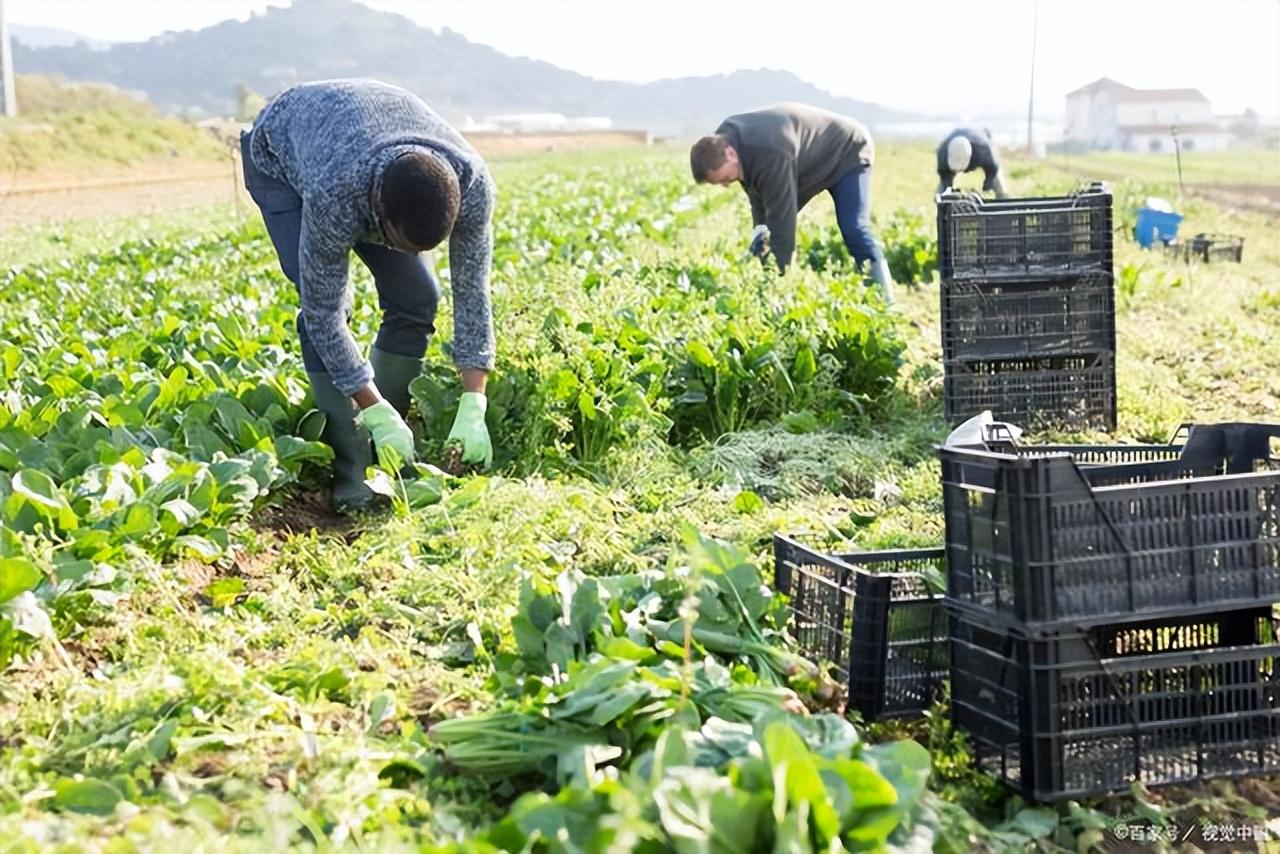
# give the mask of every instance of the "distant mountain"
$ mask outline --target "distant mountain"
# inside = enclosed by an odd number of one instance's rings
[[[27,47],[35,48],[69,46],[79,43],[83,43],[96,50],[102,50],[111,46],[111,42],[87,37],[79,33],[60,28],[37,25],[29,25],[10,23],[8,29],[13,40]]]
[[[572,116],[610,116],[616,127],[649,129],[661,134],[688,135],[709,131],[724,115],[782,100],[802,101],[850,115],[871,125],[912,120],[918,117],[870,103],[832,95],[785,71],[753,70],[713,76],[670,79],[644,84],[597,80],[541,61],[509,56],[445,28],[439,34],[400,15],[378,11],[349,0],[297,0],[288,8],[271,7],[243,22],[231,20],[197,31],[169,32],[145,42],[116,44],[101,52],[83,45],[31,47],[19,40],[14,51],[15,68],[21,73],[59,74],[72,79],[108,82],[126,90],[142,92],[164,110],[202,115],[228,115],[235,111],[238,84],[267,96],[299,81],[364,75],[410,88],[452,121],[513,112],[556,112]]]

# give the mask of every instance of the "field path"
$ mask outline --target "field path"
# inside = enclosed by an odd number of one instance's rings
[[[9,180],[0,179],[0,230],[13,227],[61,223],[82,220],[160,213],[234,201],[242,205],[248,200],[241,187],[238,168],[229,161],[193,161],[118,168],[91,176],[82,174],[46,174]]]
[[[1280,185],[1265,183],[1235,183],[1189,182],[1184,187],[1188,194],[1210,201],[1223,207],[1241,211],[1254,211],[1280,217]],[[1110,181],[1119,181],[1130,177],[1120,172],[1102,169],[1092,165],[1085,169],[1052,160],[1045,160],[1046,164],[1057,170],[1077,177]]]
[[[1196,184],[1189,188],[1191,193],[1223,206],[1239,210],[1253,210],[1280,216],[1280,186],[1247,184],[1219,183],[1215,184]]]
[[[42,173],[35,175],[11,176],[0,173],[0,229],[61,223],[110,217],[119,218],[194,208],[227,202],[251,207],[250,199],[242,187],[238,154],[234,160],[176,159],[129,166],[110,167],[97,173]],[[629,131],[591,134],[485,135],[472,140],[486,157],[509,158],[549,152],[575,152],[642,147],[648,141]]]

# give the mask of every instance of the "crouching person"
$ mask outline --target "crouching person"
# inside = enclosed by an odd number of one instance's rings
[[[892,301],[892,281],[882,248],[870,228],[870,193],[874,146],[869,130],[856,120],[803,104],[787,103],[765,109],[734,115],[724,120],[713,135],[698,140],[691,149],[691,169],[696,182],[725,186],[740,182],[749,200],[755,227],[750,246],[755,255],[771,252],[781,272],[787,269],[795,250],[797,212],[823,190],[831,195],[842,236],[858,266],[866,265],[887,301]]]
[[[316,407],[327,415],[322,439],[334,450],[332,503],[340,513],[370,509],[375,497],[364,481],[375,448],[381,459],[414,460],[414,438],[406,422],[410,382],[417,377],[432,333],[441,288],[421,254],[448,240],[455,327],[453,355],[465,391],[449,438],[463,444],[463,461],[490,464],[493,452],[485,421],[487,372],[493,367],[495,348],[488,278],[492,251],[491,219],[495,186],[480,155],[449,125],[411,92],[371,80],[337,80],[297,85],[272,99],[241,139],[245,186],[260,209],[285,276],[297,287],[300,303],[297,332]],[[382,319],[367,360],[349,328],[353,297],[347,272],[352,252],[372,272]]]
[[[957,174],[982,169],[984,174],[983,192],[994,192],[997,198],[1005,198],[1005,193],[1000,174],[1001,168],[997,150],[988,130],[978,131],[966,128],[959,128],[952,131],[940,144],[937,150],[937,169],[939,181],[936,193],[941,193],[952,188]]]

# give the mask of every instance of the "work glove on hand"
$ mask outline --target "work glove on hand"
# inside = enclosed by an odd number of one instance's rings
[[[448,437],[448,441],[461,443],[463,449],[462,462],[475,464],[481,463],[487,468],[492,464],[493,454],[492,444],[485,420],[487,400],[484,394],[476,392],[467,392],[462,394],[453,426]]]
[[[368,431],[373,441],[381,465],[385,468],[396,470],[413,462],[415,458],[413,434],[410,428],[392,405],[383,399],[357,413],[355,422]],[[398,456],[398,460],[391,460],[391,452]]]
[[[770,233],[767,225],[762,224],[755,227],[749,247],[749,251],[752,256],[759,258],[763,261],[765,255],[769,249],[769,243]]]

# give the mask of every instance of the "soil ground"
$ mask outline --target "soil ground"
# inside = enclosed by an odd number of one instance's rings
[[[213,161],[149,164],[118,168],[92,175],[81,173],[44,173],[16,178],[0,178],[0,230],[22,226],[50,224],[106,217],[125,217],[191,208],[237,200],[240,205],[249,204],[247,195],[242,189],[238,171],[234,173],[229,160],[221,163]]]
[[[175,158],[94,172],[43,172],[35,174],[0,176],[0,229],[69,222],[106,217],[127,217],[194,208],[232,201],[245,208],[253,204],[242,187],[240,165],[229,157],[224,161]],[[610,148],[643,146],[644,140],[626,132],[604,132],[596,133],[507,135],[503,134],[477,135],[472,141],[484,156],[499,158],[516,157],[534,153],[596,151]]]

